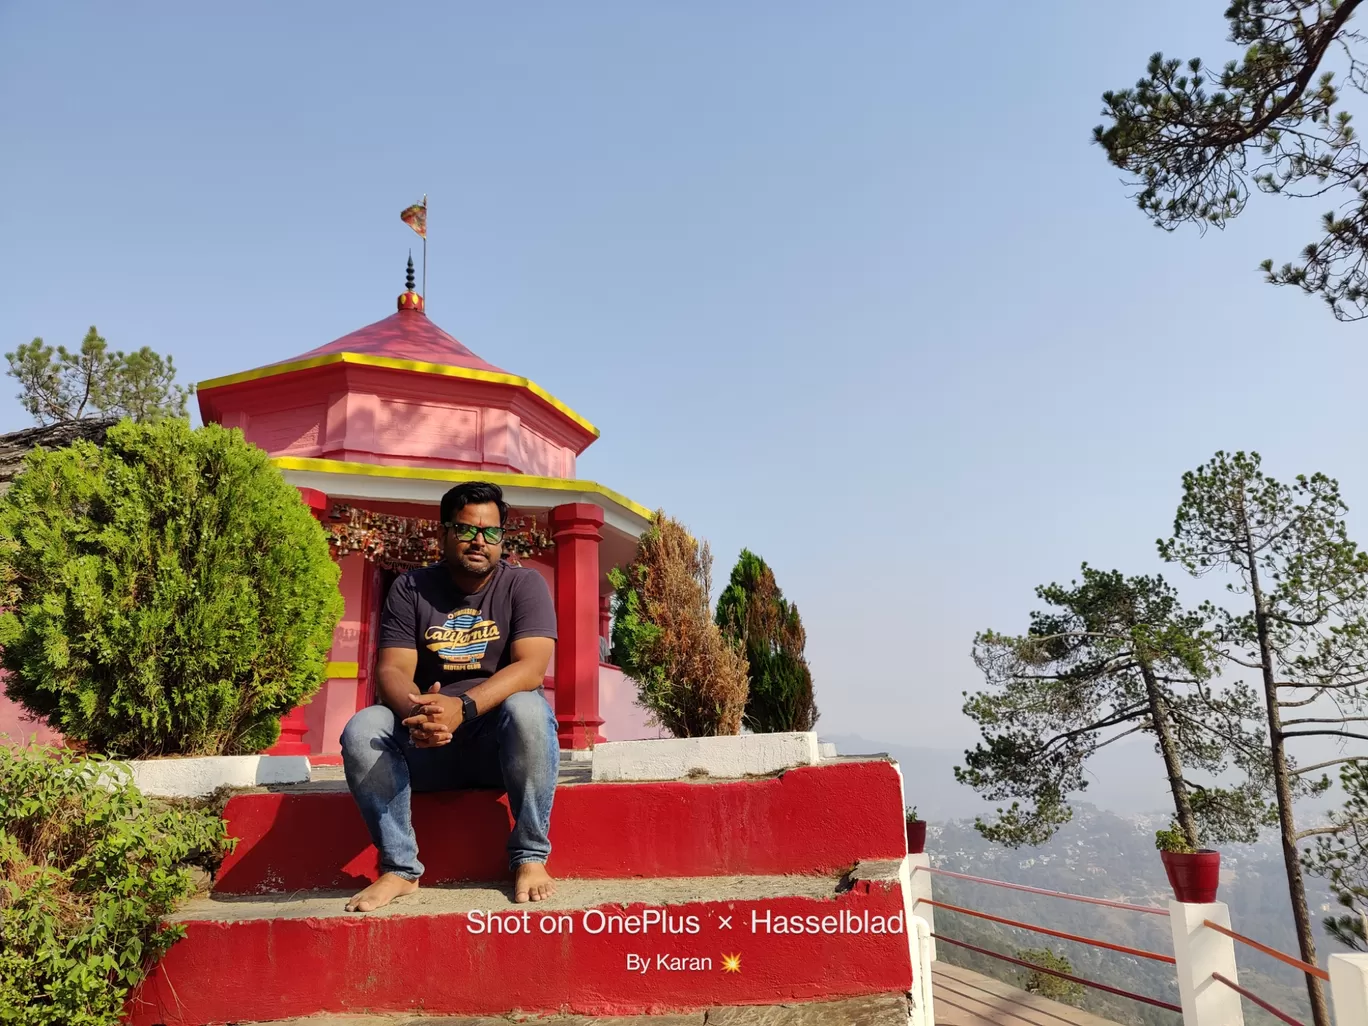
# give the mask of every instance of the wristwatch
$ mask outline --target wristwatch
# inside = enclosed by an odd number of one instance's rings
[[[475,701],[467,694],[464,693],[459,696],[463,710],[463,722],[468,722],[478,717],[479,713]]]

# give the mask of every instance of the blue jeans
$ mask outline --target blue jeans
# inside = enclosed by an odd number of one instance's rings
[[[559,748],[554,715],[541,690],[511,694],[501,705],[458,727],[450,743],[432,748],[416,748],[400,718],[385,705],[374,705],[353,715],[342,732],[341,747],[347,782],[380,856],[380,869],[416,881],[424,872],[411,819],[410,793],[471,788],[506,790],[515,823],[507,845],[511,869],[525,862],[546,862],[550,852],[548,834],[551,808],[559,770]]]

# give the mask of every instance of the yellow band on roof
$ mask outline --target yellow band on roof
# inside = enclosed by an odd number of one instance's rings
[[[204,381],[197,385],[197,390],[201,392],[290,373],[341,363],[437,375],[511,386],[527,390],[596,438],[600,437],[600,431],[589,421],[566,404],[527,378],[506,373],[365,354],[342,352],[258,368]]]

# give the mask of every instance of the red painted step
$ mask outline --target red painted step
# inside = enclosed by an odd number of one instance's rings
[[[863,867],[839,890],[836,878],[712,877],[687,880],[567,881],[552,902],[515,907],[501,890],[485,887],[427,889],[370,915],[346,914],[343,894],[276,900],[265,898],[198,899],[179,917],[187,922],[187,937],[173,947],[130,1005],[130,1026],[194,1026],[322,1014],[422,1013],[452,1015],[500,1015],[510,1011],[621,1015],[909,992],[912,981],[903,892],[897,878],[897,861]],[[806,932],[780,932],[778,924],[792,925],[796,916]],[[739,971],[726,971],[724,957],[739,956]],[[870,927],[894,923],[899,932],[871,932]],[[653,913],[648,928],[636,918]],[[647,969],[628,960],[639,955]]]
[[[831,763],[791,770],[775,777],[719,782],[705,780],[650,783],[570,783],[558,787],[552,821],[552,870],[559,877],[586,879],[837,872],[860,860],[901,858],[906,852],[901,781],[897,768],[885,760]],[[230,833],[240,841],[219,872],[214,890],[222,894],[264,894],[319,889],[356,889],[375,878],[378,860],[351,797],[341,784],[237,795],[224,811]],[[505,844],[512,823],[505,798],[495,791],[415,795],[414,820],[429,884],[506,878]]]
[[[619,1026],[788,1026],[908,1026],[912,1003],[906,993],[891,993],[815,1002],[787,1002],[777,1005],[713,1006],[684,1013],[676,1012],[593,1020],[578,1016],[540,1015],[510,1018],[423,1016],[385,1014],[312,1017],[274,1020],[270,1023],[238,1023],[234,1026],[513,1026]]]

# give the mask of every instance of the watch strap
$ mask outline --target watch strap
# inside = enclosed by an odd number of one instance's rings
[[[464,692],[460,697],[463,709],[463,719],[467,721],[477,718],[479,714],[476,704],[472,698]]]

